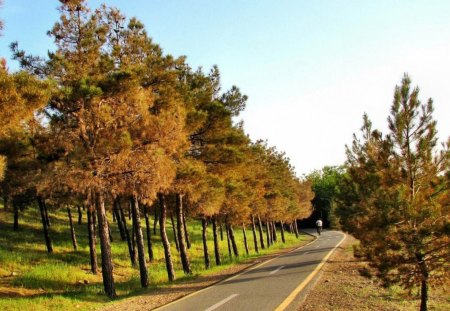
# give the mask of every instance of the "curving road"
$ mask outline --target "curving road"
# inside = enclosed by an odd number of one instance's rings
[[[244,272],[205,289],[197,292],[157,309],[158,310],[171,311],[190,310],[194,311],[203,310],[207,311],[220,310],[242,310],[247,311],[256,310],[260,311],[269,310],[295,310],[300,297],[304,295],[305,289],[334,250],[344,240],[345,236],[341,231],[324,231],[316,240],[309,244],[283,255],[264,262]]]

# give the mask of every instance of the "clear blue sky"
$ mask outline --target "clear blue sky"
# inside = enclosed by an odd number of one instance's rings
[[[101,2],[117,7],[128,16],[135,16],[145,24],[149,34],[166,52],[176,56],[186,55],[192,67],[203,66],[206,70],[214,64],[218,65],[222,73],[224,89],[236,84],[249,98],[247,109],[242,115],[246,130],[253,139],[263,138],[287,153],[300,174],[329,165],[342,164],[345,159],[344,146],[352,141],[352,133],[357,132],[362,123],[362,113],[367,112],[377,128],[385,129],[394,87],[399,83],[404,72],[408,72],[421,89],[422,100],[432,97],[435,102],[439,134],[443,141],[450,135],[450,89],[448,85],[450,68],[450,1],[368,1],[232,0],[222,1],[200,0],[117,0],[103,1],[91,0],[90,7],[97,7]],[[6,25],[0,40],[0,55],[9,58],[9,42],[18,41],[21,47],[31,53],[41,55],[53,49],[51,40],[46,34],[58,17],[56,0],[5,0],[0,15]],[[17,68],[10,62],[11,69]]]

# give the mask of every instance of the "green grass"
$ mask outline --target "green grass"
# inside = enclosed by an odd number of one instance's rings
[[[51,224],[50,233],[53,242],[54,254],[48,254],[45,246],[39,212],[35,206],[20,213],[19,231],[12,231],[12,212],[5,211],[0,205],[0,310],[90,310],[98,308],[109,301],[103,293],[101,274],[96,275],[90,274],[88,238],[85,214],[82,225],[77,224],[77,213],[73,210],[73,217],[78,243],[78,251],[73,250],[66,210],[50,211]],[[156,236],[152,234],[153,248],[155,261],[148,265],[151,283],[148,289],[141,289],[138,267],[131,267],[126,242],[121,241],[116,223],[109,219],[114,240],[112,247],[117,294],[122,298],[138,295],[158,287],[168,285],[162,245],[158,230]],[[173,243],[171,243],[177,281],[181,282],[204,275],[214,274],[237,263],[249,260],[257,256],[253,251],[253,242],[251,230],[247,230],[247,236],[250,249],[250,256],[245,255],[242,231],[236,227],[235,232],[240,254],[239,258],[229,258],[226,240],[220,242],[220,250],[222,258],[222,266],[215,266],[211,227],[208,228],[208,244],[212,268],[208,270],[204,270],[203,247],[201,237],[201,222],[189,221],[188,229],[192,244],[189,254],[194,275],[188,276],[183,275],[180,259]],[[299,239],[286,232],[286,245],[279,242],[269,249],[261,250],[259,255],[264,255],[297,245],[311,238],[303,236]],[[170,241],[173,241],[173,231],[169,220],[167,226]],[[101,267],[100,246],[97,244],[98,262]],[[144,235],[146,222],[142,222]]]

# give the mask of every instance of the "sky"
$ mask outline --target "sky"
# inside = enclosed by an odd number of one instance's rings
[[[387,120],[395,86],[400,84],[403,74],[408,72],[414,84],[420,87],[420,97],[423,103],[433,97],[440,141],[445,141],[450,135],[450,1],[410,1],[390,0],[367,1],[239,0],[216,1],[206,0],[90,0],[88,5],[93,9],[101,3],[116,7],[129,17],[135,16],[144,23],[149,34],[163,49],[165,53],[177,56],[185,55],[192,68],[201,67],[206,71],[215,64],[220,67],[223,91],[236,84],[249,98],[246,109],[238,118],[243,120],[245,130],[253,140],[267,139],[269,144],[286,153],[299,176],[330,165],[342,165],[345,160],[345,144],[351,144],[353,133],[358,133],[362,123],[362,115],[367,112],[375,127],[387,132]],[[0,56],[10,59],[9,43],[19,41],[19,47],[32,54],[45,56],[48,50],[54,50],[53,42],[46,34],[58,18],[57,6],[59,2],[55,0],[3,0],[0,16],[5,25],[0,42]],[[13,71],[18,66],[9,60],[9,66]]]

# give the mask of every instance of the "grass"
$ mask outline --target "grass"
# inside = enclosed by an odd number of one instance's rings
[[[20,213],[19,231],[12,231],[12,212],[4,210],[0,205],[0,310],[95,310],[109,301],[103,293],[101,274],[95,275],[90,273],[88,238],[85,214],[82,225],[76,224],[77,214],[73,209],[73,217],[78,243],[78,251],[73,250],[66,210],[50,211],[51,224],[50,233],[53,242],[54,254],[48,254],[45,246],[39,212],[35,206]],[[149,264],[149,272],[151,284],[148,289],[141,289],[138,267],[131,267],[126,242],[121,241],[117,226],[110,218],[113,238],[112,249],[117,294],[122,298],[134,296],[168,285],[162,245],[158,232],[153,236],[155,261]],[[208,244],[212,268],[208,270],[204,270],[203,247],[201,237],[201,222],[190,221],[188,228],[192,243],[189,254],[194,275],[188,276],[183,275],[180,259],[173,243],[171,243],[177,283],[201,276],[214,274],[235,264],[257,257],[253,252],[253,242],[251,230],[246,230],[251,254],[246,256],[243,244],[242,230],[236,228],[235,232],[240,254],[239,258],[229,258],[226,240],[219,242],[223,265],[215,267],[211,227],[208,228]],[[310,237],[301,236],[300,240],[286,232],[286,244],[279,242],[269,249],[261,250],[259,256],[264,255],[297,245]],[[173,241],[173,231],[169,220],[167,226],[170,241]],[[101,265],[100,246],[97,245],[99,267]],[[146,222],[142,222],[144,235]]]

